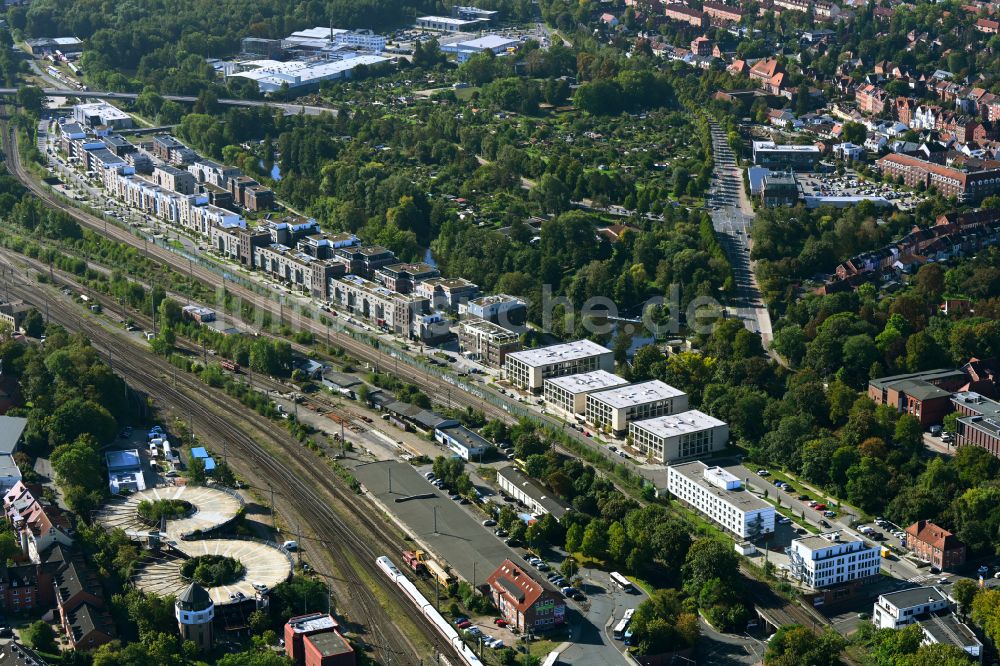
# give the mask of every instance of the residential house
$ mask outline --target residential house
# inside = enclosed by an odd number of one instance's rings
[[[907,546],[913,554],[940,570],[951,569],[961,567],[966,561],[966,546],[953,533],[929,520],[919,520],[906,528]]]
[[[507,558],[487,579],[493,600],[500,616],[521,633],[538,633],[560,626],[565,622],[566,607],[563,596],[546,584],[535,580],[527,571]]]

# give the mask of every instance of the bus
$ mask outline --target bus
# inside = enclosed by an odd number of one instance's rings
[[[634,586],[630,581],[618,572],[612,572],[610,575],[611,581],[622,590],[628,593],[634,592]]]
[[[613,634],[615,640],[623,640],[625,636],[634,613],[634,609],[627,609],[621,621],[614,627]]]

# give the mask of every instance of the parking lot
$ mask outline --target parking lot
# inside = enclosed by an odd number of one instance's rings
[[[858,196],[881,197],[891,202],[903,211],[914,207],[925,199],[923,195],[889,184],[861,180],[855,172],[848,170],[842,175],[831,173],[803,173],[797,175],[797,181],[805,196]]]

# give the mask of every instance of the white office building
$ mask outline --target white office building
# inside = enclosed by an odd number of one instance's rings
[[[811,588],[820,589],[858,581],[870,580],[879,575],[881,564],[880,548],[867,542],[859,536],[846,532],[835,531],[823,534],[807,536],[792,540],[788,553],[790,566],[792,575]]]
[[[390,58],[374,55],[359,55],[340,60],[317,63],[298,61],[281,62],[270,60],[262,60],[250,61],[239,64],[243,71],[236,71],[229,75],[251,79],[256,82],[261,93],[271,93],[279,91],[284,87],[290,89],[316,89],[324,81],[350,78],[352,70],[361,65],[369,67],[389,62]]]
[[[604,370],[546,379],[544,383],[544,397],[547,403],[564,411],[576,414],[584,414],[586,407],[586,396],[590,393],[629,384],[627,380]]]
[[[509,354],[505,358],[504,371],[506,378],[516,387],[538,393],[542,392],[544,380],[549,378],[595,371],[601,369],[611,372],[614,368],[613,351],[586,339],[535,349],[524,350]]]
[[[688,409],[688,399],[685,393],[659,380],[653,380],[592,393],[586,396],[585,419],[597,429],[609,428],[616,436],[623,436],[627,431],[629,422],[676,413]]]
[[[333,43],[338,45],[376,53],[382,53],[385,49],[387,40],[385,36],[375,33],[370,30],[355,30],[337,34],[333,38]]]
[[[915,622],[917,617],[931,613],[950,609],[951,601],[939,588],[930,586],[913,588],[887,594],[880,595],[873,608],[872,621],[877,628],[899,629]]]
[[[738,477],[719,467],[710,467],[699,461],[694,461],[668,467],[667,490],[675,497],[701,513],[730,532],[743,539],[752,539],[775,531],[775,508],[745,489]]]
[[[878,629],[900,629],[915,623],[919,625],[923,634],[922,644],[948,644],[961,648],[972,658],[980,660],[982,652],[982,643],[967,625],[960,621],[952,611],[950,598],[938,588],[929,586],[913,588],[887,594],[880,595],[873,608],[872,621]]]
[[[629,437],[634,448],[640,451],[649,459],[656,462],[669,464],[678,461],[697,457],[723,450],[727,445],[729,438],[729,428],[726,423],[698,410],[690,410],[675,414],[662,416],[650,419],[629,422]]]
[[[73,107],[73,119],[84,125],[96,127],[105,126],[115,130],[127,129],[132,127],[132,119],[130,115],[106,102],[100,101],[94,103],[78,104]]]

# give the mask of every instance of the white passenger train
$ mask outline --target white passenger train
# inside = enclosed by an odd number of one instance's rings
[[[463,663],[469,666],[484,666],[482,661],[475,654],[462,640],[456,628],[449,623],[419,591],[416,587],[392,562],[389,557],[383,555],[375,559],[377,564],[384,574],[396,583],[417,607],[424,616],[430,620],[437,630],[452,646],[459,654]]]

